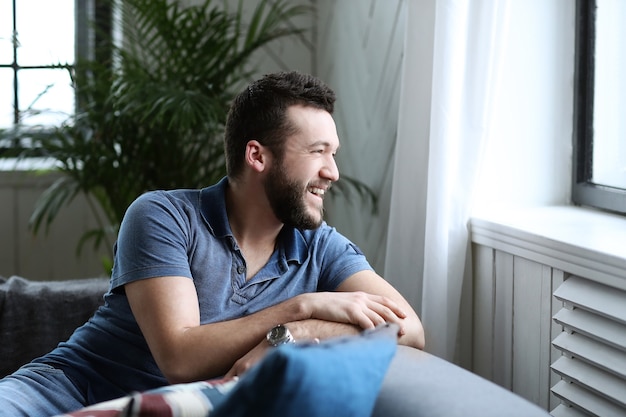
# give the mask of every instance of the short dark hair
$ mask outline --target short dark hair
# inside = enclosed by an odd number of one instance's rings
[[[321,80],[311,75],[293,71],[268,74],[251,84],[236,96],[229,111],[226,123],[224,142],[227,174],[232,178],[236,178],[243,170],[245,149],[249,140],[256,140],[264,146],[268,147],[277,157],[281,158],[285,138],[294,133],[294,126],[290,126],[287,116],[287,108],[293,105],[303,105],[325,110],[331,114],[334,110],[335,94],[333,90]]]

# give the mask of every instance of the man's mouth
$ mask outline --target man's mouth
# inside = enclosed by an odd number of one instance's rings
[[[324,198],[325,193],[325,189],[316,187],[309,187],[308,190],[311,193],[321,198]]]

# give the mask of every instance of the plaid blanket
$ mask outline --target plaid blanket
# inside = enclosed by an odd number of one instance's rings
[[[211,412],[234,387],[238,381],[237,377],[227,379],[218,379],[200,382],[173,385],[104,402],[67,414],[57,417],[144,417],[148,416],[171,417],[204,417],[209,416]]]

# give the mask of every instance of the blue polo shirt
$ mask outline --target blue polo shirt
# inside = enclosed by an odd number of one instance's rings
[[[76,330],[69,340],[38,361],[48,363],[64,371],[86,394],[89,404],[168,384],[152,356],[130,309],[124,290],[124,285],[137,280],[162,276],[180,276],[192,279],[197,290],[202,324],[238,318],[266,308],[302,293],[335,290],[346,278],[359,271],[371,268],[361,251],[345,237],[325,223],[315,230],[302,230],[284,226],[278,237],[276,248],[266,265],[252,278],[246,282],[246,264],[228,223],[224,195],[229,182],[225,178],[214,186],[199,190],[154,191],[144,194],[130,206],[121,225],[116,246],[110,290],[105,296],[105,303],[85,325]]]

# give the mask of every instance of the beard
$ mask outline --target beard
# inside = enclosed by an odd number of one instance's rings
[[[305,200],[308,189],[307,185],[303,185],[296,180],[290,179],[286,173],[281,163],[272,167],[264,183],[265,192],[276,217],[284,224],[291,227],[302,229],[316,229],[322,224],[323,214],[323,207],[319,211],[319,217],[315,217],[309,213]]]

